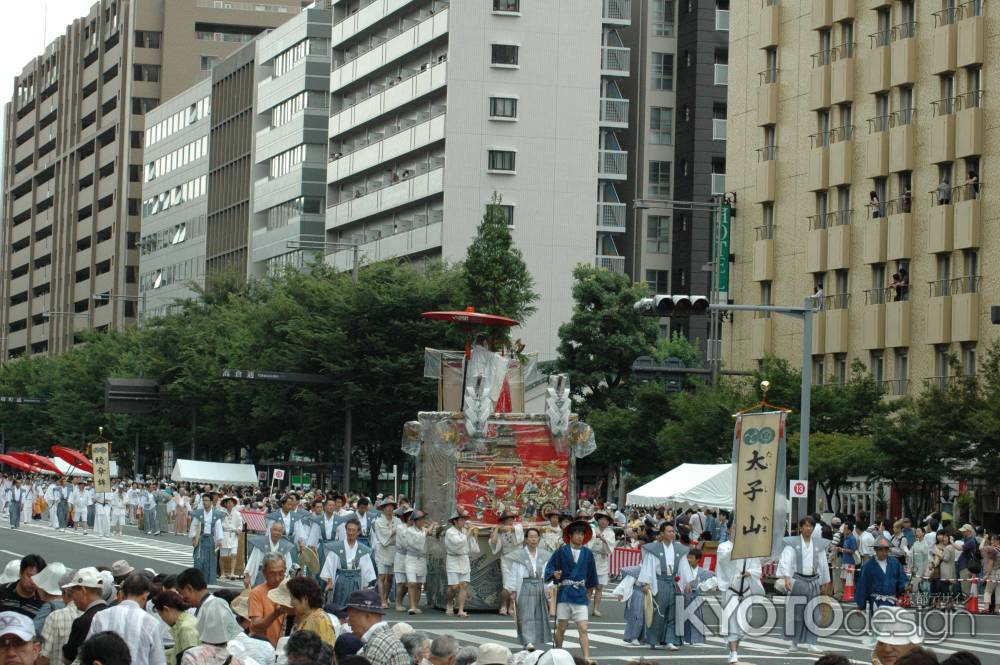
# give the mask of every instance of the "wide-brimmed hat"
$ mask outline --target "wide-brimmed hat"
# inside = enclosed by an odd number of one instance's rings
[[[974,529],[972,525],[967,523],[960,528],[961,533],[962,532],[967,532],[974,533]]]
[[[220,597],[209,596],[203,603],[198,611],[196,628],[203,642],[211,644],[225,644],[243,632],[236,620],[235,615],[226,601]]]
[[[2,573],[0,573],[0,584],[5,584],[17,581],[20,576],[20,559],[13,559],[7,563]]]
[[[427,514],[420,510],[413,510],[411,513],[410,518],[413,522],[421,519],[426,518]]]
[[[452,523],[459,519],[468,519],[469,515],[460,510],[456,509],[449,518],[448,521]]]
[[[322,565],[316,551],[310,547],[304,547],[300,553],[299,558],[299,563],[311,572],[318,575],[322,569]]]
[[[397,502],[391,497],[385,497],[377,502],[375,506],[377,510],[381,510],[387,506],[391,504],[394,508],[398,506]]]
[[[516,519],[517,515],[508,510],[504,510],[498,517],[498,522],[502,523],[504,521],[508,519]]]
[[[111,567],[111,573],[113,577],[118,578],[124,577],[132,573],[135,569],[125,560],[118,560],[113,563]]]
[[[40,572],[32,576],[31,578],[35,585],[51,596],[62,596],[62,591],[60,581],[67,571],[66,566],[60,562],[55,562],[49,564]]]
[[[511,656],[511,650],[497,643],[487,642],[479,645],[478,650],[478,657],[476,661],[477,665],[507,665],[508,660]]]
[[[226,495],[228,496],[224,496],[221,500],[220,503],[224,504],[228,501],[232,501],[235,503],[239,503],[239,501],[237,497],[230,495]]]
[[[413,512],[413,509],[408,507],[398,506],[394,512],[395,516],[402,518],[408,518],[409,514]]]
[[[612,511],[617,510],[618,506],[614,503],[610,503],[606,505],[606,509],[610,511]]]
[[[546,518],[550,517],[553,515],[561,516],[561,511],[555,508],[551,508],[547,510],[546,510],[544,514]]]
[[[594,520],[598,520],[599,518],[603,517],[609,521],[609,522],[613,522],[613,518],[608,512],[604,511],[596,511],[592,516]]]
[[[593,536],[593,532],[590,523],[584,520],[575,520],[565,527],[563,531],[563,539],[565,543],[570,543],[571,539],[571,533],[577,529],[582,529],[584,532],[584,537],[583,544],[589,543]]]
[[[286,607],[292,607],[292,599],[287,587],[287,579],[285,579],[275,588],[268,591],[267,595],[268,599],[278,605]]]
[[[245,590],[230,603],[230,607],[234,614],[244,619],[249,620],[249,590]]]

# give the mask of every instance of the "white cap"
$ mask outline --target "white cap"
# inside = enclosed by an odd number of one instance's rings
[[[32,641],[35,637],[35,631],[33,622],[29,616],[15,612],[8,611],[4,612],[0,612],[0,638],[9,635],[14,635],[25,641]]]
[[[894,607],[883,607],[875,610],[871,622],[872,630],[878,642],[889,645],[902,646],[910,644],[920,644],[923,640],[920,619],[911,613],[907,613],[904,608]]]
[[[211,644],[224,644],[233,639],[242,632],[228,603],[221,598],[210,596],[203,603],[199,609],[196,627],[203,642]]]
[[[77,571],[76,575],[70,583],[63,585],[63,589],[71,588],[79,586],[89,588],[104,589],[106,585],[104,576],[94,567],[85,567]]]
[[[20,576],[20,559],[13,559],[5,567],[2,574],[0,574],[0,584],[5,584],[18,581]]]
[[[479,665],[506,665],[511,655],[511,651],[508,648],[496,643],[487,642],[479,645],[478,650],[479,655],[476,661]]]

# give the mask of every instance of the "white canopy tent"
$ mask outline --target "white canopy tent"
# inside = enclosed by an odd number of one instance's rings
[[[733,469],[732,464],[716,464],[710,465],[685,463],[627,494],[626,504],[637,506],[656,506],[666,504],[676,504],[682,507],[703,507],[731,509],[734,503]]]
[[[254,465],[248,464],[222,463],[177,459],[171,475],[171,481],[184,482],[209,483],[215,485],[258,485],[257,473]]]

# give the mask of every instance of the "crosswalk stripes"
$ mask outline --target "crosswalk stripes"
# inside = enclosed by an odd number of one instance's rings
[[[127,535],[106,537],[72,530],[62,531],[53,530],[50,525],[32,524],[22,524],[20,528],[26,532],[39,536],[59,540],[69,541],[84,546],[111,551],[122,554],[185,567],[192,566],[192,549],[183,545],[166,541],[159,541]]]

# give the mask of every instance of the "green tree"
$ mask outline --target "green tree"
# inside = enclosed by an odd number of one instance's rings
[[[694,368],[704,368],[703,360],[699,351],[681,332],[674,330],[669,337],[664,336],[656,338],[655,347],[652,355],[656,360],[661,362],[669,358],[677,358],[684,362],[685,367]]]
[[[838,505],[840,490],[846,485],[848,477],[857,476],[871,476],[872,472],[880,463],[879,455],[875,447],[871,436],[837,432],[819,432],[811,433],[810,440],[809,478],[822,488],[828,500],[828,506]],[[789,466],[788,477],[799,477],[797,467],[800,439],[798,431],[789,434],[787,458]]]
[[[523,260],[521,251],[515,247],[499,196],[495,192],[493,198],[487,206],[475,238],[468,248],[462,271],[469,304],[481,312],[508,317],[524,322],[537,310],[533,304],[540,296],[533,290],[534,280]]]
[[[644,355],[652,355],[657,334],[656,320],[642,316],[634,310],[634,303],[645,294],[645,287],[633,285],[627,276],[580,264],[574,270],[575,282],[573,288],[574,307],[571,320],[559,327],[558,370],[569,374],[572,388],[582,404],[581,413],[586,416],[590,410],[604,408],[619,398],[626,399],[627,393],[618,394],[620,388],[629,380],[635,358]]]

